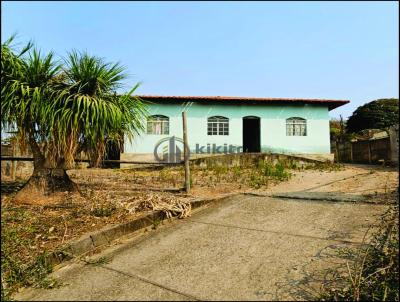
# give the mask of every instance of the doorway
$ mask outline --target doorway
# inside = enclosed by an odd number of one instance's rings
[[[243,117],[243,152],[247,153],[251,153],[253,152],[257,153],[261,151],[260,138],[260,118],[255,116],[245,116],[247,117]]]

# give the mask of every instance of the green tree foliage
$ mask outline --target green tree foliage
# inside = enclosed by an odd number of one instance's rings
[[[381,129],[383,130],[398,122],[399,116],[399,99],[392,98],[390,99],[379,99],[368,103],[357,108],[349,119],[348,119],[346,127],[349,132],[358,132],[365,129]]]
[[[340,135],[341,131],[340,125],[340,121],[336,119],[331,119],[330,122],[330,135],[332,139],[336,139]]]
[[[98,57],[74,51],[70,52],[67,58],[63,60],[56,60],[52,52],[45,55],[33,48],[31,42],[18,53],[11,45],[14,36],[1,45],[1,85],[1,120],[3,128],[14,128],[22,148],[29,145],[34,157],[34,171],[33,176],[47,174],[51,177],[52,173],[39,173],[38,170],[60,169],[65,171],[73,166],[75,156],[81,152],[85,152],[94,166],[99,165],[104,154],[107,143],[112,142],[120,145],[126,137],[129,141],[143,129],[146,112],[144,105],[139,98],[131,96],[139,85],[134,86],[128,93],[120,95],[115,92],[121,87],[122,81],[126,79],[125,68],[118,63],[109,63]]]
[[[351,140],[354,136],[354,134],[348,132],[346,128],[346,123],[348,122],[341,117],[340,115],[340,119],[331,119],[330,122],[330,136],[331,140],[336,141],[342,142]]]

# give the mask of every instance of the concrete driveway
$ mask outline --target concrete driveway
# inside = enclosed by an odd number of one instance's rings
[[[89,265],[82,262],[69,264],[52,275],[62,283],[60,288],[27,290],[16,295],[15,299],[26,300],[275,300],[312,299],[317,295],[321,280],[313,277],[325,269],[334,267],[339,261],[335,260],[335,250],[340,246],[359,244],[367,227],[376,221],[377,216],[386,208],[379,205],[283,199],[267,197],[258,197],[241,195],[209,206],[195,213],[189,218],[166,223],[155,230],[133,238],[103,253],[111,258],[111,262],[95,265]]]

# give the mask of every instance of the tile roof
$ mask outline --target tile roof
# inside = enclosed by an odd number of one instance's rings
[[[253,104],[260,103],[264,104],[269,103],[288,103],[311,104],[316,104],[327,105],[330,110],[334,109],[338,107],[346,104],[350,102],[349,100],[342,100],[320,99],[289,98],[272,98],[250,97],[243,97],[221,96],[168,96],[146,95],[138,95],[142,100],[147,101],[152,101],[157,102],[161,101],[182,102],[204,102],[215,103],[219,102],[242,103],[248,103]]]

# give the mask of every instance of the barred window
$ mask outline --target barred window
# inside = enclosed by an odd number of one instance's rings
[[[207,131],[207,135],[229,135],[229,119],[225,117],[219,116],[208,117]]]
[[[169,134],[169,119],[167,116],[159,115],[153,115],[148,118],[147,123],[147,134],[154,134],[156,135]]]
[[[307,134],[307,129],[306,120],[302,118],[296,117],[291,117],[293,118],[288,118],[286,121],[286,135],[289,136],[306,136]]]

